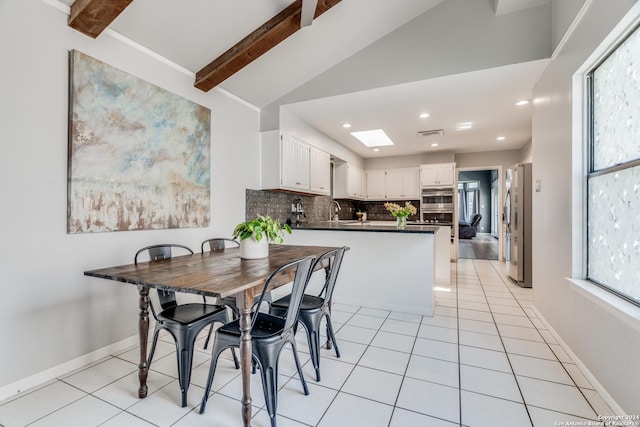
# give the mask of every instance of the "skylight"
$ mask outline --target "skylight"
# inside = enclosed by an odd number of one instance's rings
[[[351,132],[351,136],[352,135],[362,142],[366,147],[372,147],[394,145],[394,144],[382,129],[374,129],[376,130],[361,131],[355,132]]]

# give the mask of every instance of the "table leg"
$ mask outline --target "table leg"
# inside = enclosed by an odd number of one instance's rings
[[[146,382],[148,373],[147,356],[148,331],[149,329],[149,288],[142,285],[138,286],[139,296],[139,307],[140,311],[139,316],[139,334],[140,356],[139,370],[138,374],[140,385],[138,391],[139,398],[146,398],[148,390]]]
[[[250,331],[251,327],[251,313],[254,297],[253,289],[248,289],[236,297],[236,303],[240,313],[239,325],[241,333],[240,344],[240,359],[241,365],[243,394],[241,402],[242,404],[242,418],[244,427],[250,427],[251,413],[251,405],[252,401],[250,389],[250,383],[252,367],[252,350],[251,335]]]

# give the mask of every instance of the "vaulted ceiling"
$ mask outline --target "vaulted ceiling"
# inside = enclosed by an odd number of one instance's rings
[[[416,137],[416,131],[428,128],[446,128],[451,135],[451,126],[460,121],[475,121],[478,128],[450,140],[442,149],[460,152],[519,148],[530,139],[530,110],[513,108],[514,100],[530,97],[533,86],[551,53],[551,0],[439,0],[319,0],[314,20],[311,25],[300,28],[300,12],[303,0],[60,0],[71,7],[70,25],[93,29],[100,38],[100,19],[110,29],[166,58],[194,75],[194,85],[206,91],[217,86],[263,110],[262,126],[264,130],[276,128],[281,105],[322,132],[364,157],[411,154],[424,151],[424,141]],[[351,120],[358,129],[383,127],[398,144],[397,149],[381,154],[364,149],[338,126]],[[496,133],[507,133],[510,137],[501,145],[495,145]],[[417,114],[423,110],[431,113],[430,122],[416,120]],[[519,37],[526,41],[520,50],[516,45]],[[518,37],[518,27],[525,32]]]

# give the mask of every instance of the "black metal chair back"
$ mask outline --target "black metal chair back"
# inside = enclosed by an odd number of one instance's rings
[[[315,257],[308,257],[284,265],[275,270],[266,281],[251,319],[252,355],[254,362],[259,366],[267,409],[271,422],[271,427],[276,427],[278,380],[278,362],[280,353],[287,343],[291,345],[297,370],[305,394],[309,393],[307,385],[303,375],[297,352],[294,331],[301,302],[310,277]],[[289,273],[295,268],[295,276],[293,280],[292,300],[289,310],[282,316],[276,316],[258,311],[275,279],[282,274]],[[200,413],[204,412],[211,388],[219,356],[224,349],[239,347],[242,338],[238,319],[218,328],[212,350],[212,359],[204,395],[200,408]]]
[[[137,251],[134,258],[134,263],[138,265],[138,258],[142,253],[147,252],[149,258],[149,262],[156,262],[172,258],[172,248],[178,248],[186,251],[191,254],[195,253],[189,247],[178,244],[158,244],[145,247]],[[177,302],[175,292],[158,289],[157,292],[160,305],[163,311],[164,310],[177,306]],[[152,312],[155,318],[156,314],[152,304]]]
[[[322,319],[326,317],[327,331],[327,348],[330,349],[332,343],[338,358],[340,354],[331,320],[331,301],[344,254],[348,248],[344,247],[328,251],[316,260],[312,271],[318,270],[322,266],[325,270],[325,283],[318,296],[303,295],[297,318],[304,326],[310,351],[312,363],[316,372],[316,379],[320,382],[320,327]],[[277,316],[281,316],[291,308],[295,295],[288,295],[270,304],[270,313]]]
[[[195,342],[199,332],[205,327],[211,325],[210,332],[213,328],[213,324],[217,322],[225,324],[231,320],[224,306],[220,305],[208,304],[204,295],[202,303],[190,303],[179,305],[177,302],[175,292],[157,289],[161,309],[157,313],[152,302],[150,306],[151,310],[156,322],[151,348],[147,360],[147,367],[150,367],[156,348],[160,331],[164,329],[169,332],[175,341],[177,358],[178,380],[181,391],[181,406],[185,407],[187,403],[187,394],[190,382]],[[191,254],[195,253],[189,247],[178,244],[158,244],[142,248],[135,254],[134,263],[138,264],[140,255],[146,252],[151,264],[172,258],[172,249],[181,249]],[[236,368],[240,368],[235,352],[232,352]]]
[[[235,240],[226,238],[211,238],[213,239],[208,239],[202,242],[201,247],[201,252],[204,253],[205,245],[209,244],[209,250],[213,252],[217,251],[221,251],[225,250],[228,246],[235,247],[239,246],[239,242]]]
[[[323,306],[327,307],[332,297],[344,254],[346,250],[346,246],[338,249],[330,251],[324,254],[316,260],[316,264],[326,264],[325,268],[326,280],[322,289],[318,296],[323,298],[324,302]]]
[[[264,286],[259,300],[254,309],[251,326],[253,328],[259,313],[260,307],[270,289],[272,281],[279,275],[297,265],[293,282],[291,301],[289,307],[282,317],[286,319],[283,329],[282,335],[288,334],[292,334],[293,329],[299,319],[297,319],[304,292],[309,281],[310,276],[312,272],[312,264],[316,257],[308,257],[284,265],[275,270],[268,278]]]

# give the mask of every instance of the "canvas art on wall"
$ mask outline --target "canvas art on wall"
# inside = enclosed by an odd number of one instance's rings
[[[210,210],[210,110],[72,49],[70,53],[70,91],[68,189],[68,233],[96,232],[201,227],[209,226]]]

